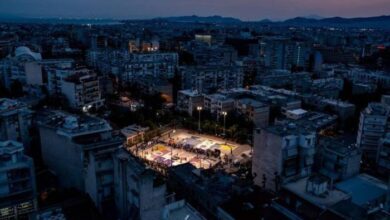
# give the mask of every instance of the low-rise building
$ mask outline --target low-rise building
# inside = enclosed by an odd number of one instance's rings
[[[193,90],[180,90],[178,93],[177,98],[177,102],[176,109],[180,111],[186,112],[190,115],[192,115],[194,110],[196,110],[197,107],[205,105],[204,104],[204,99],[203,95]]]
[[[221,115],[222,112],[228,112],[234,109],[234,99],[228,97],[224,95],[217,93],[216,94],[206,95],[204,97],[204,109],[209,111],[213,114],[218,115],[216,116]]]
[[[269,125],[270,113],[270,107],[266,103],[258,101],[254,99],[248,98],[243,98],[235,100],[235,108],[236,110],[244,115],[246,115],[249,119],[253,121],[255,126],[258,127],[265,127]]]
[[[126,144],[130,147],[134,145],[135,144],[144,142],[145,132],[149,130],[149,128],[147,127],[142,127],[138,125],[134,124],[121,129],[121,132],[124,137],[125,135],[126,140]]]

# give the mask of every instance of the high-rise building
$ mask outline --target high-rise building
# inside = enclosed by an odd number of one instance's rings
[[[151,76],[158,78],[171,78],[174,76],[175,70],[178,64],[178,53],[161,53],[157,52],[155,53],[134,53],[129,56],[129,60],[123,61],[124,70],[120,77],[120,78],[124,83],[128,82],[132,82],[136,77]]]
[[[0,144],[0,219],[28,219],[28,215],[37,210],[36,190],[34,166],[32,158],[24,155],[23,150],[24,149],[23,144],[15,141],[2,141]]]
[[[193,204],[201,213],[211,219],[221,219],[217,217],[218,213],[218,208],[224,203],[230,200],[234,193],[234,189],[240,187],[236,178],[223,172],[208,173],[198,169],[190,163],[187,163],[172,167],[168,170],[168,174],[170,187],[174,189],[178,196],[182,197]]]
[[[348,144],[339,139],[334,138],[323,137],[319,139],[319,160],[317,161],[319,164],[319,172],[323,175],[328,177],[333,182],[341,181],[347,179],[356,175],[359,173],[360,169],[361,155],[362,157],[361,149],[357,148],[355,144]]]
[[[243,85],[243,78],[244,74],[242,68],[238,66],[226,66],[210,65],[208,66],[187,67],[181,71],[182,79],[182,88],[185,89],[197,90],[200,93],[207,93],[205,94],[213,93],[219,90],[225,90],[235,88],[241,88]]]
[[[139,159],[133,156],[124,149],[119,149],[115,155],[114,160],[114,178],[116,182],[115,185],[115,200],[120,219],[138,219],[142,220],[157,219],[161,219],[163,214],[164,207],[166,203],[166,187],[165,183],[161,177],[157,175],[157,173],[144,165]]]
[[[73,187],[79,190],[87,192],[97,190],[96,192],[104,194],[106,189],[98,187],[99,183],[92,182],[99,180],[100,176],[97,172],[101,172],[99,167],[92,169],[94,165],[99,166],[99,161],[104,159],[104,153],[111,154],[110,149],[118,148],[123,142],[123,138],[119,136],[115,136],[111,127],[106,120],[83,115],[79,116],[74,115],[64,112],[58,111],[42,112],[38,117],[42,156],[45,163],[57,176],[60,182],[63,187]],[[89,182],[93,177],[97,178],[90,183]],[[103,175],[103,178],[110,178]],[[96,172],[91,174],[92,170]],[[87,174],[89,179],[87,182]]]
[[[91,151],[90,152],[85,159],[87,164],[85,168],[85,177],[84,175],[85,190],[88,194],[99,210],[103,213],[106,211],[111,210],[115,205],[114,197],[115,193],[114,188],[114,163],[113,156],[116,151],[119,147],[120,141],[118,141],[104,147]]]
[[[390,173],[390,133],[387,133],[379,142],[379,146],[376,159],[377,169],[380,173],[387,175],[389,175]]]
[[[93,107],[98,108],[104,104],[104,100],[101,96],[100,84],[99,83],[99,78],[96,73],[90,70],[86,69],[82,69],[73,72],[73,74],[69,76],[62,81],[61,90],[68,100],[71,107],[76,109],[80,109],[87,110]]]
[[[50,95],[57,95],[61,93],[61,83],[63,79],[67,77],[73,73],[74,65],[74,60],[70,59],[46,59],[39,62],[42,67],[43,75],[45,75],[44,79],[46,87]]]
[[[379,103],[371,103],[360,113],[360,119],[357,138],[357,145],[363,152],[363,157],[368,159],[375,160],[378,152],[379,141],[384,135],[388,129],[389,110],[387,106],[383,104]]]
[[[264,39],[262,44],[263,50],[264,61],[264,65],[272,69],[290,69],[293,67],[304,67],[309,57],[309,51],[304,42],[300,42],[291,40],[287,38],[273,37]]]
[[[32,115],[32,111],[23,103],[16,100],[8,99],[3,97],[0,101],[0,140],[12,140],[22,142],[26,148],[30,145],[30,138],[29,131],[31,123]]]
[[[290,123],[286,125],[277,125],[255,130],[254,135],[254,146],[252,164],[252,172],[255,178],[254,180],[255,184],[272,190],[276,190],[280,189],[281,185],[287,182],[309,176],[311,173],[314,160],[316,136],[315,130],[306,129],[293,123]]]

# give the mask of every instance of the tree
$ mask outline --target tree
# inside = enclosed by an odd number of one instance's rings
[[[182,79],[181,75],[178,70],[179,69],[175,68],[174,77],[170,80],[172,85],[173,101],[175,104],[177,101],[177,94],[179,90],[180,90],[182,85],[181,84]]]
[[[0,85],[0,97],[8,97],[9,96],[9,92],[4,86]]]
[[[24,92],[23,94],[23,87],[22,83],[18,80],[14,80],[11,84],[10,89],[11,96],[14,98],[17,98],[23,96]]]

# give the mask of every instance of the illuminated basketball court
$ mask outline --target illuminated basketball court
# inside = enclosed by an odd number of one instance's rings
[[[142,158],[165,167],[176,166],[188,162],[199,168],[210,169],[227,158],[239,159],[243,153],[249,156],[250,152],[250,146],[246,145],[241,145],[229,142],[227,142],[223,139],[216,137],[194,133],[186,130],[171,130],[161,137],[157,143],[149,143],[149,145],[138,150],[137,155]]]
[[[168,167],[172,166],[176,166],[185,163],[189,162],[198,168],[208,169],[216,165],[219,161],[219,159],[208,157],[204,155],[198,154],[181,149],[174,148],[167,145],[161,144],[157,144],[153,146],[139,152],[138,156],[139,156],[149,161],[152,161],[157,163]]]

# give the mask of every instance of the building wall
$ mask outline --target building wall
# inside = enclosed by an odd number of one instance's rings
[[[0,121],[0,140],[12,140],[22,142],[25,147],[27,147],[30,145],[30,141],[29,130],[31,124],[31,120],[32,112],[31,112],[27,109],[21,109],[19,110],[15,110],[15,112],[9,115],[5,116],[0,116],[1,120]]]
[[[351,155],[351,156],[348,160],[347,164],[346,169],[342,177],[343,180],[347,179],[356,175],[359,174],[360,170],[361,154],[362,153],[358,153]]]
[[[266,177],[266,188],[268,189],[275,190],[274,175],[275,172],[282,173],[282,148],[281,150],[282,143],[282,138],[266,131],[267,130],[257,129],[254,132],[254,146],[252,164],[252,172],[255,177],[254,181],[257,186],[263,186],[262,182],[264,174]]]
[[[83,163],[84,157],[81,147],[73,143],[70,138],[63,136],[59,135],[52,129],[40,126],[40,132],[41,146],[42,156],[45,163],[51,171],[52,171],[56,174],[60,182],[63,187],[74,187],[84,192],[84,177],[83,173],[84,165]]]
[[[88,193],[94,203],[95,203],[96,207],[101,210],[100,202],[99,199],[97,182],[96,169],[96,163],[95,158],[92,153],[87,156],[89,157],[89,161],[88,165],[86,169],[85,182],[85,187],[86,193]]]
[[[153,171],[145,167],[134,159],[128,152],[121,152],[114,156],[114,162],[115,196],[115,200],[119,215],[121,219],[132,219],[134,218],[142,220],[157,219],[161,219],[165,203],[166,185],[164,184],[157,186],[154,185],[154,176]]]
[[[112,205],[114,202],[114,177],[113,154],[118,145],[114,144],[109,146],[109,145],[100,151],[88,153],[88,165],[86,169],[85,178],[85,189],[100,211],[104,211],[105,205]]]
[[[62,81],[61,84],[61,90],[62,94],[64,94],[68,101],[70,106],[73,108],[79,108],[79,104],[78,98],[76,92],[75,84],[70,82],[64,81]]]
[[[267,127],[269,124],[269,111],[270,111],[268,106],[263,107],[254,109],[253,110],[251,114],[253,114],[252,119],[254,123],[257,128],[262,127]]]
[[[24,219],[31,213],[37,210],[36,189],[34,162],[30,157],[23,155],[23,152],[11,153],[11,160],[6,162],[2,161],[0,163],[0,219]]]
[[[375,160],[379,146],[379,141],[386,132],[387,120],[387,116],[365,114],[363,111],[360,115],[360,118],[357,139],[357,146],[362,149],[365,154],[364,156]]]
[[[140,214],[141,220],[160,219],[162,216],[163,209],[165,205],[165,198],[166,188],[164,184],[158,187],[154,186],[153,176],[143,176],[141,180],[138,184],[140,191]]]
[[[41,66],[39,63],[35,62],[29,62],[25,64],[26,83],[28,84],[35,85],[43,85],[42,67]]]

